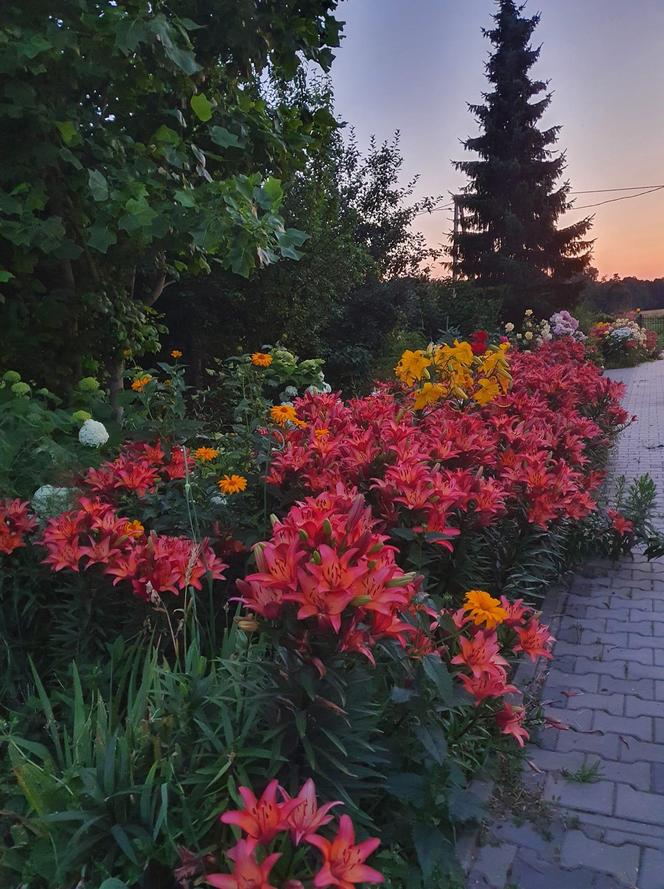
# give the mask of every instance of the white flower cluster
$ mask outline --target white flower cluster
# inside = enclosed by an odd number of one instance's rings
[[[644,347],[647,339],[647,331],[634,321],[626,318],[618,318],[613,324],[608,336],[620,340],[632,340]]]
[[[68,487],[59,487],[46,484],[39,487],[34,493],[31,499],[31,505],[34,512],[40,519],[46,519],[56,516],[69,509],[73,505],[75,490]]]
[[[83,445],[89,447],[99,447],[105,444],[109,438],[109,434],[103,423],[88,418],[82,425],[79,431],[79,442]]]

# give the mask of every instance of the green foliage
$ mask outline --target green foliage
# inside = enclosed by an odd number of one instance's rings
[[[92,12],[83,0],[65,0],[54,19],[50,5],[41,0],[8,8],[0,33],[0,68],[6,80],[0,117],[4,163],[0,179],[0,267],[5,269],[0,323],[8,332],[6,358],[22,370],[37,352],[64,385],[72,372],[79,375],[87,355],[117,368],[125,349],[137,355],[157,349],[159,326],[152,306],[165,288],[185,275],[208,273],[211,261],[242,276],[281,257],[297,258],[306,235],[285,225],[280,213],[284,193],[276,176],[302,165],[307,153],[332,123],[328,115],[305,112],[294,104],[269,105],[261,95],[261,75],[268,69],[276,78],[292,79],[305,58],[329,67],[341,27],[332,14],[336,0],[314,0],[303,12],[298,6],[281,11],[253,2],[239,6],[233,0],[117,3],[105,0]]]
[[[119,428],[110,420],[110,411],[96,380],[90,377],[82,379],[73,389],[67,403],[47,389],[24,383],[16,371],[7,371],[0,383],[0,497],[20,497],[29,499],[41,485],[72,485],[76,472],[86,465],[92,465],[100,459],[99,453],[78,443],[78,433],[83,421],[90,416],[107,423],[111,437],[111,445],[118,442]]]
[[[170,886],[179,847],[217,849],[221,836],[217,817],[235,796],[238,784],[251,785],[256,776],[275,769],[280,756],[274,747],[255,745],[259,733],[266,733],[270,683],[259,648],[247,644],[240,633],[233,632],[224,640],[221,657],[212,661],[201,656],[195,643],[189,646],[181,664],[170,667],[155,654],[116,643],[108,649],[109,665],[83,677],[74,663],[70,677],[57,694],[49,694],[36,673],[33,720],[5,726],[1,740],[19,786],[6,802],[9,809],[4,848],[0,854],[0,872],[6,879],[41,887],[63,887],[84,879],[94,885],[111,876],[131,886],[148,877],[150,886]],[[46,728],[37,741],[30,738],[39,722]]]

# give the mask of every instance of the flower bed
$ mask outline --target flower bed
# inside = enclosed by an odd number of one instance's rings
[[[23,615],[21,653],[32,655],[43,724],[22,707],[4,737],[12,772],[5,777],[16,818],[39,832],[38,850],[19,830],[7,831],[0,866],[31,887],[68,884],[87,874],[133,886],[148,872],[187,887],[199,879],[214,886],[320,887],[382,882],[395,886],[442,886],[452,865],[455,826],[479,815],[465,782],[488,763],[528,737],[528,710],[509,677],[519,656],[550,658],[551,635],[538,619],[537,596],[569,564],[571,542],[587,537],[622,549],[635,537],[633,516],[602,512],[596,504],[607,450],[628,418],[618,403],[621,389],[584,358],[584,346],[564,334],[532,351],[513,352],[485,337],[404,353],[394,382],[382,383],[371,396],[346,401],[303,376],[297,383],[309,392],[277,406],[248,395],[247,382],[275,372],[271,353],[256,353],[243,364],[242,412],[230,433],[202,441],[134,441],[75,479],[54,511],[35,516],[27,502],[15,499],[3,503],[0,543],[17,584],[9,594]],[[133,395],[154,414],[151,391],[168,400],[176,388],[142,372]],[[343,802],[347,811],[332,830],[330,810]],[[380,835],[378,839],[355,841],[355,832]],[[269,535],[261,518],[274,509]],[[95,448],[107,446],[96,428]],[[319,809],[313,779],[324,802]]]

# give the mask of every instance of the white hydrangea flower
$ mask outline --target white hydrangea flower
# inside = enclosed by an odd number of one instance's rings
[[[280,398],[282,403],[289,402],[298,395],[298,391],[296,387],[289,385],[280,393]]]
[[[214,506],[219,507],[225,507],[228,503],[228,497],[218,494],[214,494],[210,499],[210,503]]]
[[[70,508],[72,504],[74,492],[72,488],[52,486],[47,484],[39,487],[34,493],[31,499],[31,505],[33,510],[39,518],[44,519],[50,518],[56,516]]]
[[[310,385],[310,386],[306,388],[305,393],[315,395],[320,393],[322,391],[315,385]]]
[[[99,447],[107,442],[109,438],[109,434],[103,423],[90,419],[84,422],[79,431],[79,442],[84,445],[90,447]]]
[[[507,322],[505,325],[505,330],[508,334],[509,333],[513,331],[515,326],[512,322]]]

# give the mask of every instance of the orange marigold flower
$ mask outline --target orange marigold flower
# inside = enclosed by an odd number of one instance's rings
[[[202,462],[208,462],[214,460],[219,454],[219,450],[215,448],[205,447],[199,447],[194,451],[194,455],[196,459]]]
[[[152,381],[152,376],[149,374],[144,374],[134,379],[131,384],[131,389],[138,392],[142,392],[145,387]]]
[[[138,520],[132,520],[126,522],[123,528],[124,534],[129,537],[137,538],[143,535],[145,530],[143,524]]]
[[[218,482],[218,487],[222,493],[232,495],[244,491],[247,487],[247,479],[243,476],[236,474],[232,474],[230,475],[224,475]]]
[[[323,439],[330,435],[328,428],[322,427],[324,428],[318,428],[314,430],[314,434],[317,439]]]
[[[289,422],[294,423],[298,418],[295,410],[296,409],[289,405],[276,405],[271,408],[270,413],[272,420],[281,426],[285,426]]]
[[[469,615],[473,623],[478,626],[485,624],[488,629],[492,629],[503,622],[508,616],[506,611],[502,606],[500,601],[492,597],[488,592],[480,590],[471,590],[466,593],[464,604],[464,609]]]
[[[172,358],[177,359],[181,358],[183,356],[183,352],[182,351],[178,349],[173,349],[170,354]]]
[[[254,352],[251,356],[251,361],[254,366],[263,367],[268,367],[273,363],[273,358],[270,354],[261,352]]]

